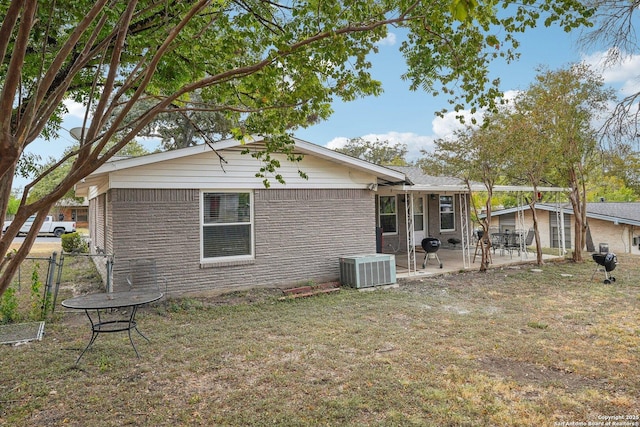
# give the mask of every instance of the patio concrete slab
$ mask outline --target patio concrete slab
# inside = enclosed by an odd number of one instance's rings
[[[431,254],[426,266],[423,270],[422,266],[425,254],[422,248],[416,250],[415,263],[415,267],[408,268],[409,261],[406,253],[395,253],[396,269],[396,274],[397,278],[409,278],[442,274],[458,272],[480,270],[481,253],[478,253],[474,261],[474,257],[475,247],[469,251],[470,259],[466,268],[463,261],[463,249],[451,249],[441,247],[436,253],[442,265],[442,269],[439,266],[438,260],[433,258],[433,254]],[[535,252],[524,252],[519,255],[516,251],[510,252],[497,250],[495,253],[491,252],[491,261],[489,268],[497,268],[511,265],[526,264],[530,264],[534,267],[536,260],[536,256]],[[543,260],[550,260],[564,257],[559,255],[543,255]]]

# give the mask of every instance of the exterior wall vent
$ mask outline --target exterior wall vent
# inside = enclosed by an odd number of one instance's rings
[[[371,287],[396,283],[396,275],[395,256],[387,254],[368,254],[366,255],[345,256],[340,258],[340,280],[341,284],[357,288]]]

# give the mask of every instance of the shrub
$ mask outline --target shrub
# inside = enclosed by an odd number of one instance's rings
[[[72,233],[62,235],[61,239],[61,243],[63,251],[67,253],[88,253],[88,245],[86,241],[82,237],[78,232],[74,232]]]
[[[5,292],[0,299],[0,324],[15,323],[20,317],[18,311],[18,301],[16,295],[16,289],[12,287],[8,287]]]

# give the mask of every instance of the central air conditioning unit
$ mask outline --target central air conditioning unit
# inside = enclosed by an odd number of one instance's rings
[[[395,256],[387,254],[369,254],[365,255],[346,256],[340,258],[340,280],[341,284],[357,288],[361,288],[392,284],[396,284],[396,275]]]

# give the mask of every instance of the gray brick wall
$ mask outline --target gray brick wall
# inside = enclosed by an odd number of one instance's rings
[[[108,230],[108,240],[115,256],[114,273],[114,289],[125,287],[130,259],[155,259],[160,282],[171,294],[218,291],[260,286],[285,286],[310,281],[320,282],[339,279],[339,256],[375,253],[375,209],[373,192],[365,190],[290,190],[270,189],[258,190],[254,192],[255,261],[234,264],[210,265],[200,263],[199,190],[142,190],[111,189],[107,199]]]

